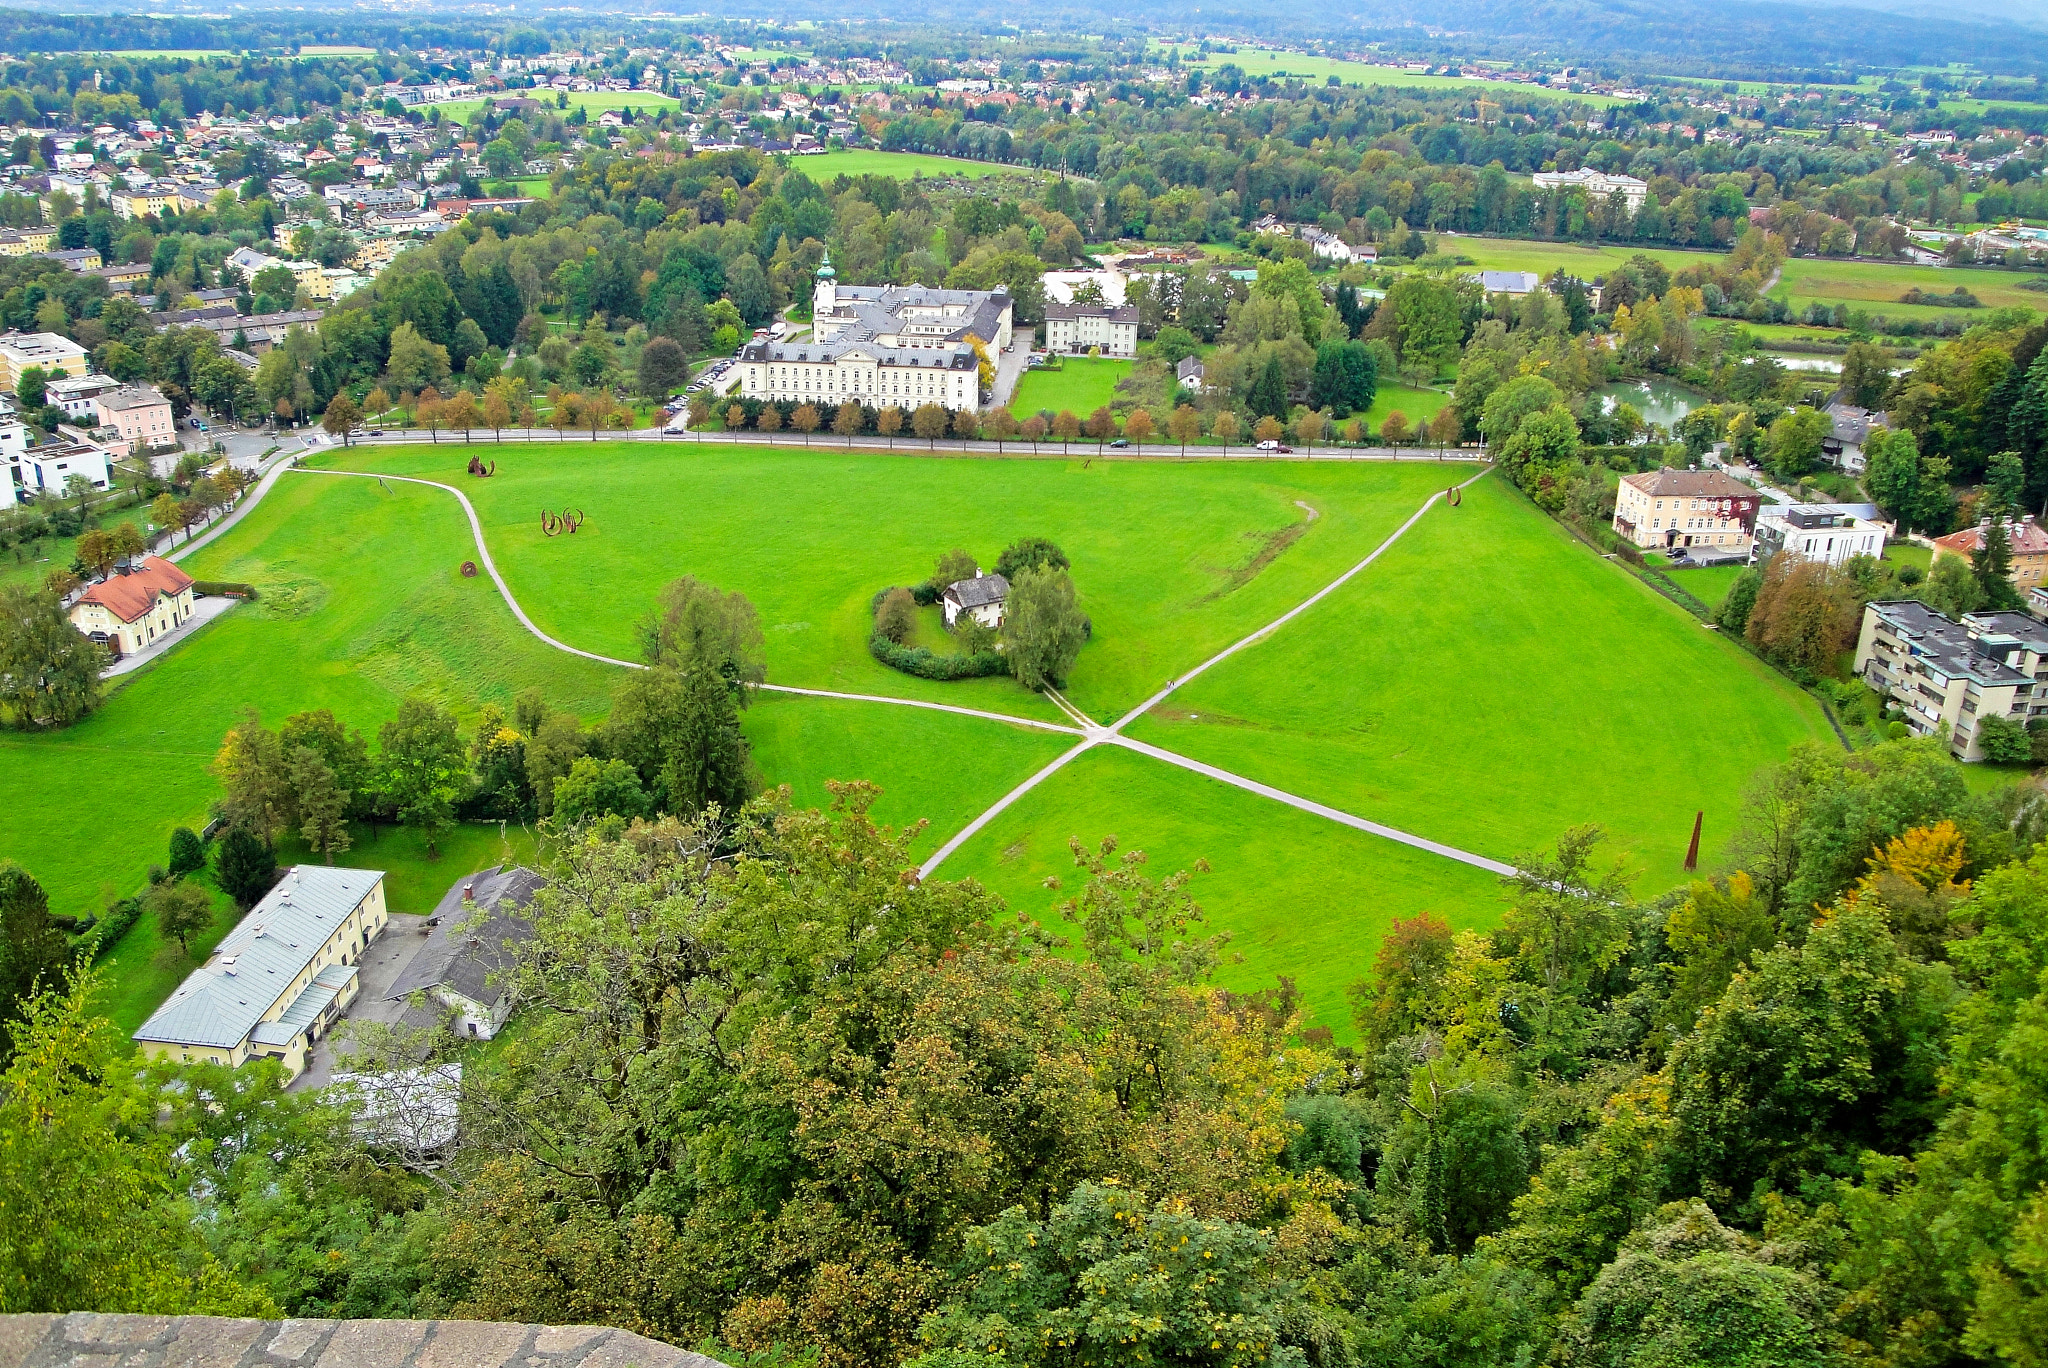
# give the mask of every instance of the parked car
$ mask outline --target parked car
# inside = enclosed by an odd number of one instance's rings
[[[1274,440],[1267,440],[1257,443],[1256,449],[1260,451],[1268,451],[1268,452],[1281,450],[1280,444]]]
[[[1127,439],[1119,437],[1108,444],[1111,448],[1118,449],[1128,448],[1131,444]]]

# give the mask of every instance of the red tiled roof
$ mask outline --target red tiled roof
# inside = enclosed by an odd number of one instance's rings
[[[2030,520],[2017,523],[2007,522],[2006,527],[2012,555],[2048,555],[2048,530]],[[1937,545],[1954,554],[1965,556],[1972,556],[1982,547],[1983,527],[1976,526],[1935,539]]]
[[[1623,481],[1648,495],[1659,496],[1704,497],[1724,498],[1755,497],[1756,491],[1716,469],[1682,471],[1666,467],[1654,472],[1631,474],[1622,477]]]
[[[159,595],[175,596],[191,586],[195,581],[175,565],[160,557],[151,556],[129,574],[113,576],[89,588],[78,601],[94,603],[106,608],[124,623],[137,621],[152,609]]]

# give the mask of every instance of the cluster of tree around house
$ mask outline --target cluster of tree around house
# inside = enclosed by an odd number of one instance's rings
[[[876,658],[896,669],[927,678],[953,679],[1010,673],[1025,689],[1062,688],[1083,644],[1092,636],[1092,620],[1080,609],[1068,558],[1059,546],[1044,537],[1026,536],[1005,547],[990,573],[1004,578],[1008,585],[999,628],[963,611],[949,626],[956,640],[954,653],[941,654],[911,640],[917,635],[917,608],[938,605],[949,586],[977,578],[982,572],[973,554],[957,548],[938,557],[931,577],[914,586],[889,588],[876,597],[870,647]]]
[[[8,1307],[604,1322],[754,1360],[956,1368],[1148,1360],[1225,1368],[1372,1363],[1437,1368],[1576,1360],[1630,1367],[2030,1362],[2048,1303],[2048,1145],[2041,1133],[2048,1024],[2048,806],[2032,787],[1973,793],[1938,741],[1908,739],[1853,753],[1807,744],[1756,777],[1722,870],[1651,898],[1590,827],[1520,859],[1494,930],[1458,932],[1432,913],[1398,921],[1357,963],[1347,1044],[1306,1020],[1290,983],[1226,992],[1212,980],[1230,949],[1201,919],[1199,871],[1152,878],[1138,853],[1078,844],[1050,916],[1007,906],[974,883],[916,879],[911,836],[873,825],[867,785],[840,786],[831,812],[761,798],[734,810],[569,825],[547,841],[535,929],[507,983],[524,1016],[491,1062],[461,1071],[459,1137],[426,1156],[380,1140],[330,1094],[280,1092],[277,1066],[132,1065],[92,1007],[92,977],[26,987],[6,1028],[14,1055],[0,1084],[0,1192],[23,1238],[0,1243]],[[14,946],[37,924],[34,894],[13,870],[0,872],[0,917]]]

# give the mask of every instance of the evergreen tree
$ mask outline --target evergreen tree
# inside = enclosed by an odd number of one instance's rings
[[[1284,367],[1277,353],[1269,354],[1265,367],[1251,387],[1247,397],[1247,408],[1256,417],[1271,417],[1277,420],[1284,420],[1289,410]]]
[[[0,1064],[9,1057],[19,1007],[36,992],[58,989],[69,954],[65,937],[49,917],[47,895],[38,882],[16,862],[0,860]]]
[[[1980,545],[1971,557],[1970,570],[1980,589],[1985,604],[1994,609],[2008,609],[2021,607],[2021,600],[2011,580],[2012,562],[2010,537],[2004,517],[1994,516],[1983,531]]]
[[[230,826],[216,848],[215,876],[218,886],[244,908],[251,906],[262,897],[276,881],[277,871],[274,853],[269,845],[244,827]]]

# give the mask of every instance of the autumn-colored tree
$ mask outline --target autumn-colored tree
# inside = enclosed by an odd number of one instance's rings
[[[446,419],[444,400],[430,387],[421,393],[414,410],[415,421],[429,430],[434,442],[438,444],[438,431],[445,425]]]
[[[932,444],[938,436],[944,435],[950,421],[947,411],[936,402],[927,402],[916,409],[911,417],[912,431]]]
[[[1137,408],[1132,411],[1125,420],[1125,436],[1135,444],[1155,434],[1154,420],[1148,411],[1142,408]]]
[[[1278,442],[1284,435],[1284,429],[1278,420],[1270,416],[1262,416],[1255,425],[1252,435],[1255,442],[1262,444],[1268,442]]]
[[[1411,918],[1394,920],[1376,951],[1372,979],[1355,981],[1347,990],[1368,1059],[1397,1039],[1440,1024],[1444,1004],[1439,997],[1452,962],[1454,936],[1448,924],[1437,914],[1425,912]]]
[[[457,390],[442,405],[443,418],[449,429],[461,432],[467,444],[472,440],[472,431],[478,425],[480,418],[474,397],[469,390]]]
[[[105,529],[95,528],[87,531],[80,537],[75,546],[75,556],[86,568],[93,578],[105,577],[117,558],[112,538]]]
[[[1089,438],[1098,442],[1105,442],[1116,435],[1116,419],[1107,405],[1094,409],[1082,423],[1081,428],[1082,433]]]
[[[1169,414],[1166,425],[1169,436],[1180,444],[1184,455],[1188,444],[1201,436],[1202,421],[1200,413],[1192,405],[1182,404]]]
[[[1019,436],[1025,440],[1031,441],[1034,445],[1045,437],[1048,431],[1047,420],[1041,415],[1034,414],[1022,422],[1019,427]]]
[[[765,403],[756,417],[755,424],[757,430],[766,433],[776,432],[782,427],[783,419],[778,406]]]
[[[511,422],[515,414],[514,399],[508,388],[500,385],[495,379],[486,390],[481,410],[481,420],[492,428],[495,440],[502,440],[502,429]]]
[[[838,407],[833,420],[832,428],[835,433],[843,437],[850,437],[859,434],[864,426],[865,420],[860,404],[853,400],[847,400]]]
[[[1409,418],[1401,410],[1394,410],[1388,414],[1382,422],[1379,435],[1381,442],[1389,447],[1405,445],[1410,439],[1411,431]]]
[[[1001,443],[1019,435],[1022,427],[1009,408],[998,406],[987,415],[983,424],[983,431],[997,441],[1000,449]]]
[[[1838,656],[1854,641],[1861,605],[1847,575],[1824,563],[1782,551],[1768,562],[1744,633],[1750,642],[1788,668],[1808,671],[1817,676],[1829,672]]]
[[[977,440],[981,435],[981,421],[976,411],[970,407],[963,407],[954,413],[952,421],[953,435],[962,440]]]
[[[614,406],[609,395],[603,392],[592,392],[583,396],[581,407],[581,426],[591,432],[591,439],[594,443],[602,431],[609,426],[615,426]]]
[[[725,430],[729,432],[735,432],[740,430],[744,427],[746,419],[744,406],[739,401],[735,401],[728,406],[723,416]]]
[[[573,393],[559,392],[554,397],[549,419],[550,425],[558,432],[558,440],[565,440],[567,430],[578,425],[580,418],[580,398]]]
[[[1294,421],[1295,435],[1303,444],[1311,449],[1316,442],[1325,439],[1329,431],[1330,421],[1326,414],[1317,410],[1307,410]]]
[[[1454,448],[1460,446],[1464,438],[1462,422],[1457,409],[1453,407],[1446,407],[1431,421],[1431,434],[1436,444],[1441,448],[1447,447]]]
[[[892,449],[894,436],[902,430],[904,419],[904,414],[901,408],[892,404],[880,409],[877,419],[877,432],[889,438]]]
[[[1080,420],[1069,410],[1061,410],[1054,418],[1051,425],[1051,433],[1062,442],[1063,447],[1081,435],[1082,428]]]
[[[381,385],[371,389],[364,399],[362,407],[365,416],[381,425],[384,416],[393,406],[393,400]]]
[[[789,425],[793,430],[803,434],[807,446],[810,437],[821,425],[821,416],[817,408],[808,402],[797,407],[790,416]]]
[[[1241,429],[1237,416],[1233,410],[1225,409],[1218,412],[1212,422],[1211,427],[1212,434],[1226,445],[1238,438]]]

